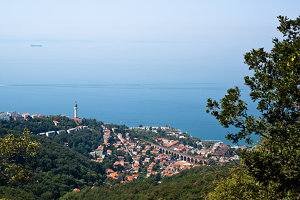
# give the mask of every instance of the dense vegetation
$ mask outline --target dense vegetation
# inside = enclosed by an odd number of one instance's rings
[[[4,129],[11,130],[19,131],[19,132],[23,131],[24,128],[28,128],[33,134],[50,131],[57,131],[63,129],[65,130],[71,128],[76,127],[76,123],[68,118],[63,116],[49,116],[51,117],[43,118],[39,118],[33,119],[29,118],[28,120],[24,121],[19,121],[9,120],[11,121],[0,120],[0,127]],[[54,121],[58,121],[60,122],[59,126],[55,126],[53,122]]]
[[[28,199],[56,199],[75,188],[78,187],[82,188],[86,186],[97,185],[101,185],[105,177],[103,168],[100,164],[89,161],[87,157],[89,152],[96,148],[100,143],[101,133],[101,127],[102,123],[95,120],[90,120],[84,119],[82,124],[93,128],[92,129],[78,132],[73,134],[65,134],[49,137],[44,137],[36,135],[31,135],[31,140],[36,144],[40,143],[41,145],[38,149],[38,156],[33,160],[35,165],[31,165],[29,170],[26,174],[32,174],[30,182],[24,185],[19,181],[1,181],[0,196],[13,199],[23,198]],[[26,127],[31,129],[36,133],[57,130],[64,130],[76,127],[76,123],[68,118],[63,116],[51,116],[46,118],[31,119],[24,121],[8,121],[0,120],[0,135],[7,141],[8,134],[11,134],[10,139],[14,137],[19,138],[24,142],[24,138],[20,137],[20,131]],[[60,121],[59,125],[55,126],[53,120]],[[64,142],[69,142],[69,147],[63,146]],[[23,155],[22,150],[20,150],[17,155]],[[6,145],[8,150],[12,151],[11,147]],[[26,176],[28,182],[30,176]],[[19,177],[23,178],[25,174]],[[19,175],[22,171],[18,171]],[[1,153],[4,152],[1,148]]]
[[[103,142],[102,135],[102,123],[95,120],[85,120],[82,122],[92,128],[71,134],[64,133],[59,135],[47,137],[33,134],[31,140],[41,145],[38,149],[38,153],[37,157],[31,160],[35,164],[30,167],[31,181],[27,180],[26,185],[18,181],[14,182],[2,181],[0,187],[0,198],[15,199],[57,199],[63,197],[63,199],[93,199],[97,198],[112,199],[155,199],[158,197],[166,198],[195,199],[204,198],[205,195],[214,188],[215,182],[215,178],[218,178],[227,171],[227,168],[220,168],[216,167],[187,170],[173,177],[161,179],[159,175],[146,179],[140,178],[132,183],[128,184],[120,184],[116,181],[106,179],[105,169],[109,168],[113,168],[113,163],[118,160],[117,156],[121,155],[125,157],[125,161],[130,158],[123,153],[119,152],[109,156],[101,164],[90,161],[88,153],[92,151]],[[72,121],[64,117],[58,116],[52,116],[47,118],[37,119],[31,119],[22,122],[12,121],[0,121],[0,133],[2,138],[9,134],[13,134],[17,139],[21,134],[19,130],[25,127],[31,127],[36,133],[54,130],[66,129],[75,126]],[[131,131],[134,137],[150,139],[150,132],[140,131],[135,131]],[[125,133],[130,130],[125,126],[105,125],[117,127],[117,132]],[[61,124],[60,127],[52,126],[54,120],[60,120]],[[155,138],[167,136],[163,131],[155,135]],[[75,188],[79,188],[83,190],[79,193],[71,192]],[[68,146],[64,145],[67,141]]]
[[[27,133],[26,138],[20,133],[25,127],[30,128],[36,133],[57,130],[64,130],[78,126],[72,120],[63,116],[51,116],[46,118],[31,119],[24,121],[10,121],[0,120],[0,135],[6,146],[3,145],[3,150],[1,147],[1,155],[7,159],[7,154],[3,154],[4,150],[9,150],[9,155],[13,153],[12,145],[10,141],[22,141],[22,145],[17,145],[19,151],[14,153],[19,157],[13,157],[19,164],[22,159],[18,158],[25,153],[20,147],[28,148],[27,143],[31,145],[28,150],[33,147],[32,144],[41,144],[37,151],[37,155],[34,159],[27,156],[22,156],[30,161],[30,169],[27,165],[23,165],[26,169],[26,174],[18,169],[15,174],[21,180],[11,181],[1,180],[0,189],[0,197],[4,197],[14,199],[56,199],[75,188],[78,187],[82,188],[86,186],[97,185],[101,185],[105,179],[104,170],[100,164],[92,162],[88,159],[88,153],[100,144],[101,134],[101,127],[102,123],[95,120],[90,120],[84,119],[82,124],[93,128],[92,129],[78,132],[73,134],[65,134],[49,137],[35,135],[31,135],[30,141]],[[54,126],[54,119],[60,122],[59,126]],[[70,142],[70,147],[64,146],[64,142]],[[21,184],[26,181],[21,181],[25,176],[27,184]],[[17,162],[12,162],[12,166],[20,166],[15,164]],[[1,172],[5,172],[5,168],[1,168]]]
[[[245,54],[245,61],[253,72],[253,77],[245,77],[245,84],[250,87],[251,91],[250,95],[253,101],[259,103],[257,108],[261,115],[255,116],[249,114],[246,102],[240,99],[241,93],[238,87],[228,90],[228,94],[218,102],[209,99],[207,104],[208,110],[225,128],[234,127],[239,131],[230,133],[226,138],[235,142],[245,139],[247,143],[252,144],[251,135],[260,135],[260,140],[251,151],[242,153],[242,163],[229,173],[228,167],[200,167],[183,171],[171,177],[162,179],[158,174],[147,179],[138,179],[131,183],[125,184],[105,180],[105,168],[110,168],[117,155],[111,155],[108,162],[101,164],[89,161],[88,153],[96,148],[102,141],[101,128],[102,123],[95,120],[88,120],[84,119],[82,125],[87,125],[92,129],[70,134],[62,134],[57,136],[45,137],[34,135],[29,140],[27,132],[22,136],[23,129],[28,128],[35,134],[48,131],[65,130],[77,126],[75,122],[64,116],[52,116],[45,118],[31,119],[22,122],[0,120],[0,137],[1,160],[0,167],[1,173],[0,198],[13,199],[153,199],[284,199],[299,199],[300,189],[300,150],[300,122],[299,118],[300,100],[300,32],[300,16],[295,20],[290,20],[284,17],[279,17],[280,23],[279,29],[283,34],[284,40],[273,39],[274,47],[269,54],[261,48]],[[161,130],[157,133],[135,130],[131,130],[131,136],[147,140],[152,140],[159,137],[174,138]],[[192,146],[197,140],[193,138],[188,138],[184,141]],[[125,126],[118,126],[119,132],[123,134],[129,129]],[[73,188],[82,188],[81,192],[73,192]],[[61,122],[58,126],[53,125],[54,120]],[[68,147],[63,145],[67,141]],[[21,176],[24,172],[25,176]]]
[[[102,133],[97,131],[89,130],[83,130],[85,131],[80,131],[73,134],[64,133],[53,137],[49,137],[57,143],[63,145],[68,142],[68,147],[88,157],[89,157],[89,152],[91,152],[95,150],[101,143],[102,139]]]
[[[197,146],[196,142],[200,142],[201,141],[199,138],[195,138],[186,133],[183,133],[179,135],[186,137],[184,138],[179,138],[173,135],[169,135],[166,131],[160,129],[159,128],[157,133],[155,132],[138,129],[130,129],[132,130],[127,130],[129,131],[131,136],[146,140],[146,141],[150,141],[153,142],[158,138],[163,138],[173,140],[179,140],[179,142],[185,145],[189,145],[194,147],[198,147]]]
[[[0,136],[0,182],[2,186],[2,184],[18,182],[26,182],[31,180],[31,168],[33,163],[33,159],[37,154],[37,150],[41,144],[31,140],[30,137],[30,133],[26,128],[23,133],[19,137],[15,137],[12,133],[6,135],[2,139]]]
[[[69,117],[61,116],[49,116],[47,117],[42,117],[33,119],[31,118],[25,121],[16,121],[12,120],[8,121],[4,120],[0,120],[0,132],[1,136],[4,133],[1,134],[1,129],[3,129],[2,131],[8,130],[12,130],[22,132],[26,127],[31,132],[34,134],[42,133],[43,132],[52,131],[65,130],[76,127],[77,125],[74,121],[74,120],[67,118]],[[104,123],[94,120],[96,119],[83,119],[81,125],[85,126],[89,126],[90,128],[100,132],[101,130],[101,125]],[[56,127],[53,121],[57,121],[60,122]]]
[[[56,199],[63,195],[67,192],[77,187],[82,188],[85,186],[101,185],[105,177],[103,175],[104,171],[100,164],[91,162],[84,156],[67,147],[58,144],[48,138],[39,136],[32,137],[32,139],[41,143],[42,144],[39,150],[39,155],[36,160],[36,162],[32,169],[34,174],[33,178],[33,182],[24,185],[16,183],[10,184],[5,184],[5,186],[0,187],[0,197],[9,197],[13,199],[21,199],[21,196],[16,191],[26,192],[28,197],[25,199],[35,199],[39,198],[44,199]]]
[[[251,99],[257,103],[257,109],[261,115],[256,116],[249,114],[246,102],[240,99],[240,91],[238,87],[228,90],[228,93],[220,102],[209,99],[207,104],[208,110],[225,128],[232,126],[236,127],[239,132],[232,132],[226,137],[234,142],[245,139],[247,143],[251,144],[251,135],[256,135],[260,136],[260,140],[252,151],[246,152],[242,155],[242,166],[236,170],[232,175],[220,183],[214,192],[210,194],[210,199],[294,199],[300,199],[300,121],[299,117],[300,109],[300,17],[294,20],[279,16],[280,25],[278,29],[283,35],[283,40],[281,41],[277,38],[273,40],[274,46],[270,53],[266,52],[263,48],[257,49],[245,54],[245,63],[249,66],[249,70],[253,71],[253,77],[245,76],[245,83],[251,90],[250,95]]]
[[[43,132],[52,131],[65,130],[76,127],[77,125],[74,121],[64,116],[50,116],[46,117],[34,119],[30,118],[25,121],[16,121],[12,120],[10,121],[0,120],[0,137],[10,133],[17,135],[25,128],[29,130],[34,134],[37,134]],[[64,133],[54,136],[48,137],[57,143],[63,145],[68,142],[68,147],[73,149],[78,152],[87,156],[90,154],[87,154],[97,148],[100,144],[102,139],[102,127],[103,123],[95,120],[96,119],[83,119],[81,125],[87,126],[91,129],[88,130],[80,131],[72,134]],[[56,127],[52,121],[59,121],[60,123]]]
[[[160,178],[159,176],[153,176],[147,179],[140,179],[132,183],[124,184],[119,184],[111,185],[107,184],[101,187],[88,187],[83,190],[80,193],[74,192],[67,193],[64,197],[60,198],[65,200],[74,199],[84,199],[88,200],[97,199],[157,199],[181,199],[185,200],[190,199],[205,199],[207,193],[211,191],[215,186],[216,181],[215,180],[224,178],[224,176],[229,170],[225,167],[197,167],[190,170],[185,170],[176,175],[168,178],[162,179],[161,183],[159,182]]]

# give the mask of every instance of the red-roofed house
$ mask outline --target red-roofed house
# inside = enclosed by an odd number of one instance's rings
[[[112,150],[107,150],[107,154],[110,155],[112,154]]]
[[[25,120],[29,118],[30,114],[29,113],[25,113],[23,114],[22,115],[22,116]]]
[[[80,124],[82,123],[82,119],[73,117],[72,119],[76,122]]]
[[[109,174],[115,172],[111,169],[106,169],[106,173]]]
[[[53,121],[54,125],[56,126],[61,123],[58,121]]]
[[[80,192],[80,189],[78,188],[74,188],[73,191],[78,192]]]

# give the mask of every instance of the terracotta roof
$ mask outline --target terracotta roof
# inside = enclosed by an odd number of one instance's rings
[[[111,169],[106,169],[106,172],[108,173],[112,173],[115,172]]]
[[[120,161],[117,161],[113,164],[116,165],[120,165]]]
[[[132,177],[134,176],[127,176],[127,178],[126,176],[127,180],[131,182],[131,180],[132,182],[134,178]]]
[[[80,189],[78,188],[74,188],[73,191],[78,192],[80,192]]]

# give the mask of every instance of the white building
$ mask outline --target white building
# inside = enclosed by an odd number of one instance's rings
[[[53,136],[57,133],[54,131],[49,131],[45,133],[47,137],[52,136]]]
[[[7,112],[7,115],[11,117],[15,117],[22,116],[20,114],[15,111],[9,111],[11,112]]]
[[[67,132],[65,131],[67,130],[60,130],[58,131],[57,132],[58,136],[59,135]]]
[[[10,119],[9,115],[6,113],[0,113],[0,120],[5,120],[9,121]]]
[[[75,102],[74,111],[74,118],[78,118],[78,107],[77,102]]]
[[[72,129],[68,129],[67,131],[70,135],[70,133],[74,133],[78,130],[75,128],[70,128]]]

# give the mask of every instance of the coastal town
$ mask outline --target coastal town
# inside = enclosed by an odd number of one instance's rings
[[[93,200],[97,199],[112,200],[300,200],[300,0],[275,1],[83,1],[1,1],[0,62],[1,69],[0,88],[1,92],[0,111],[0,200]]]
[[[197,148],[189,145],[185,145],[179,142],[179,140],[172,140],[164,138],[158,138],[153,142],[148,141],[134,137],[128,132],[124,134],[116,132],[117,128],[108,129],[105,124],[103,126],[103,143],[94,151],[89,153],[94,157],[92,161],[101,163],[105,161],[105,159],[111,159],[112,155],[118,155],[116,160],[113,164],[113,167],[106,170],[107,177],[114,180],[120,180],[121,183],[131,182],[139,177],[149,177],[153,175],[157,175],[163,177],[171,176],[178,173],[183,170],[198,166],[207,166],[216,164],[221,165],[239,160],[238,152],[247,148],[240,146],[229,146],[220,141],[206,141],[197,143]],[[181,134],[180,130],[167,127],[151,127],[152,131],[156,132],[158,128],[162,129],[165,132],[179,138],[184,138]],[[149,127],[136,127],[129,129],[132,130],[140,129],[149,130]],[[210,142],[210,146],[206,145]]]
[[[111,163],[110,167],[105,169],[107,180],[116,181],[123,183],[128,183],[140,178],[147,178],[151,176],[168,177],[178,173],[183,170],[198,166],[223,165],[230,163],[239,161],[239,152],[243,150],[250,150],[243,146],[232,146],[225,144],[219,140],[202,140],[194,138],[188,134],[178,129],[169,127],[149,127],[145,126],[131,127],[121,132],[118,125],[106,123],[101,126],[101,131],[97,133],[102,137],[97,148],[93,151],[89,153],[92,162],[103,163]],[[82,124],[82,119],[78,118],[77,109],[77,104],[75,104],[74,111],[74,117],[69,119],[76,123],[76,126],[65,130],[54,130],[38,133],[37,135],[49,137],[54,137],[61,134],[73,134],[81,131],[92,130],[87,126]],[[0,119],[4,120],[25,121],[29,119],[44,118],[48,118],[48,116],[40,115],[31,115],[28,113],[21,114],[15,112],[0,113]],[[53,125],[60,128],[60,121],[53,120]],[[64,146],[68,149],[68,142],[64,142]],[[140,133],[148,137],[141,137]],[[192,139],[192,142],[186,142]]]

